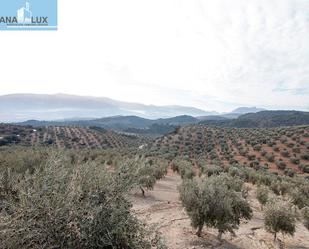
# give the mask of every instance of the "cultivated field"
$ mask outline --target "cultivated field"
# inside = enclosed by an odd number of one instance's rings
[[[14,125],[0,124],[0,146],[3,145],[17,144],[26,146],[30,146],[53,145],[59,148],[90,149],[124,148],[129,147],[135,147],[139,146],[147,140],[138,136],[121,134],[112,131],[99,128],[96,127],[90,128],[67,126],[68,127],[62,126],[61,127],[55,126],[51,126],[36,128],[28,126],[18,126]]]
[[[152,151],[158,154],[168,154],[172,157],[179,156],[189,158],[199,164],[214,162],[222,164],[226,166],[233,164],[242,164],[256,169],[261,168],[268,169],[273,172],[285,172],[286,174],[301,173],[309,173],[309,126],[297,127],[274,128],[264,129],[259,129],[215,128],[211,128],[200,125],[192,125],[179,128],[176,132],[157,139],[152,147]]]
[[[62,127],[46,127],[38,128],[3,125],[1,129],[1,141],[8,143],[0,147],[0,248],[7,249],[59,248],[74,249],[78,248],[89,249],[189,249],[215,248],[226,249],[309,249],[309,186],[307,173],[308,167],[308,127],[292,127],[268,129],[227,129],[211,128],[200,125],[182,126],[174,132],[153,141],[146,140],[132,135],[125,135],[98,128]]]

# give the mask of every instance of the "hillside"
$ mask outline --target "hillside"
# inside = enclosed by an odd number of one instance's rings
[[[84,127],[79,127],[69,126],[71,127],[60,126],[44,127],[34,128],[30,126],[21,126],[4,124],[0,124],[0,146],[11,145],[34,146],[55,146],[59,148],[69,148],[80,149],[84,148],[91,149],[128,148],[135,148],[147,142],[146,138],[142,138],[134,135],[121,134],[108,130],[96,127],[92,127],[88,128]]]
[[[89,120],[76,120],[54,121],[44,121],[30,120],[16,124],[23,125],[28,125],[36,127],[49,126],[76,126],[85,127],[94,126],[103,128],[116,130],[126,132],[140,134],[145,134],[155,136],[162,135],[170,132],[174,130],[177,126],[189,124],[193,124],[198,123],[198,119],[191,116],[186,115],[182,115],[171,118],[162,119],[149,119],[143,118],[136,116],[116,116],[104,118]]]
[[[252,113],[256,113],[261,111],[265,111],[267,110],[263,108],[251,107],[239,107],[235,109],[230,113],[243,114]]]
[[[266,128],[286,126],[309,125],[309,112],[293,111],[260,111],[262,112],[244,114],[235,119],[227,120],[204,120],[200,122],[201,124],[220,127],[224,127],[247,128]]]
[[[180,128],[168,135],[156,139],[152,146],[152,152],[159,155],[165,154],[172,158],[176,156],[182,156],[193,159],[197,164],[206,162],[210,163],[215,161],[226,166],[233,164],[243,164],[256,169],[268,169],[275,172],[286,172],[287,169],[291,169],[295,172],[304,172],[309,173],[309,126],[277,128],[269,128],[257,129],[247,128],[243,129],[229,128],[213,128],[201,125],[188,125]]]

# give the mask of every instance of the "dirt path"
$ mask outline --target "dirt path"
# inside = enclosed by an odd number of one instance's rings
[[[149,224],[155,224],[164,238],[169,249],[200,249],[204,248],[235,249],[273,249],[278,248],[301,249],[309,249],[309,231],[305,229],[302,224],[297,224],[297,231],[294,237],[284,236],[280,235],[279,238],[285,241],[275,245],[272,240],[272,234],[266,233],[263,227],[263,216],[260,210],[260,206],[254,197],[255,195],[255,189],[251,190],[248,198],[254,212],[253,218],[248,222],[243,222],[237,232],[235,238],[228,233],[223,236],[223,244],[216,239],[217,231],[213,229],[204,228],[203,237],[199,238],[195,235],[195,231],[190,225],[190,221],[185,212],[179,200],[179,194],[177,188],[181,182],[181,178],[169,171],[169,174],[162,180],[157,183],[153,191],[148,191],[144,199],[139,192],[132,197],[133,205],[133,210],[139,218],[143,219]]]

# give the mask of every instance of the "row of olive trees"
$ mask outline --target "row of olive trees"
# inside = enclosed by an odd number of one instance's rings
[[[167,173],[168,163],[167,161],[154,158],[147,158],[141,157],[141,158],[134,159],[133,164],[135,166],[130,168],[130,174],[135,176],[136,180],[134,182],[140,189],[142,193],[143,196],[145,196],[145,189],[150,190],[152,190],[157,180],[159,180],[163,178]]]
[[[200,237],[203,225],[218,229],[220,239],[222,234],[227,231],[233,233],[233,230],[238,228],[241,219],[250,219],[252,211],[246,199],[247,191],[243,184],[243,181],[250,182],[258,185],[256,197],[263,207],[265,204],[264,217],[265,229],[274,235],[275,241],[278,233],[293,235],[295,232],[296,222],[299,217],[299,209],[303,216],[304,224],[309,230],[309,207],[308,202],[309,198],[308,183],[300,178],[293,179],[288,177],[275,175],[264,171],[256,171],[250,168],[235,166],[227,168],[215,165],[200,164],[203,176],[189,179],[185,178],[180,188],[180,192],[181,200],[192,222],[192,226],[198,229],[197,233]],[[274,194],[288,195],[293,198],[281,198],[270,196],[269,189],[274,189]],[[292,203],[288,202],[283,199],[291,199]]]
[[[300,219],[302,218],[304,226],[309,230],[309,211],[309,183],[301,175],[294,178],[272,174],[267,171],[258,171],[248,168],[235,165],[229,169],[229,173],[235,176],[241,177],[244,180],[258,185],[256,196],[262,207],[267,206],[264,213],[265,219],[265,224],[266,230],[274,234],[275,239],[278,232],[293,235],[295,232],[296,220]]]

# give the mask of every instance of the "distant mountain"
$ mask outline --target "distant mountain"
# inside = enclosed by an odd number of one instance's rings
[[[91,126],[96,126],[104,128],[129,128],[127,127],[134,128],[146,128],[153,124],[163,124],[176,125],[191,124],[196,123],[200,120],[191,116],[185,115],[184,115],[174,117],[170,118],[150,119],[143,118],[136,116],[115,116],[103,118],[88,120],[74,120],[52,121],[46,121],[30,120],[23,122],[17,123],[21,125],[42,126],[56,126],[54,125],[62,126],[68,125]]]
[[[186,115],[176,116],[177,117],[163,119],[163,118],[152,120],[154,119],[149,119],[143,118],[136,116],[116,116],[97,119],[89,120],[78,120],[50,121],[46,121],[30,120],[23,122],[17,123],[17,124],[25,126],[41,127],[48,126],[72,126],[95,127],[99,127],[108,129],[112,129],[122,131],[133,133],[150,134],[164,134],[170,132],[178,126],[187,124],[191,124],[198,123],[198,119],[191,116]]]
[[[28,125],[36,127],[53,126],[72,126],[93,127],[97,127],[116,130],[130,133],[160,135],[168,133],[179,126],[190,124],[197,124],[197,123],[209,126],[244,128],[260,128],[285,126],[304,125],[309,125],[309,112],[291,111],[261,111],[263,112],[245,114],[235,119],[229,119],[218,116],[209,116],[196,118],[191,116],[184,115],[163,119],[148,119],[135,116],[116,116],[91,120],[51,121],[44,121],[30,120],[25,122],[17,123],[20,125]]]
[[[196,117],[200,120],[204,120],[217,121],[215,120],[221,121],[227,119],[235,119],[244,114],[251,113],[256,113],[261,111],[265,111],[266,109],[254,107],[239,107],[232,111],[233,112],[219,114],[215,115],[211,115]]]
[[[202,116],[196,117],[198,120],[203,121],[207,121],[212,120],[217,121],[222,120],[226,120],[229,118],[222,116],[224,115],[210,115],[208,116]]]
[[[230,113],[244,114],[251,113],[256,113],[261,111],[265,111],[267,109],[262,108],[252,107],[239,107],[237,108]]]
[[[206,120],[199,122],[202,124],[212,126],[224,127],[247,128],[264,128],[273,127],[288,126],[305,125],[309,125],[309,112],[293,111],[263,111],[256,113],[250,113],[242,115],[236,119],[226,120]]]
[[[254,113],[250,113],[243,115],[238,118],[238,120],[243,121],[250,121],[256,123],[258,127],[270,127],[285,126],[304,125],[308,125],[309,123],[309,112],[293,111],[261,111],[263,112]]]
[[[173,118],[158,119],[153,121],[154,123],[161,124],[179,125],[191,124],[196,123],[200,120],[199,119],[191,116],[185,115],[179,115],[181,116],[171,117]]]
[[[214,112],[209,112],[192,107],[178,106],[158,106],[124,102],[118,101],[103,97],[94,97],[80,96],[61,94],[52,95],[40,94],[12,94],[0,96],[0,122],[19,122],[31,119],[40,120],[48,120],[78,119],[87,119],[114,116],[118,115],[127,116],[137,116],[150,119],[167,118],[182,115],[199,116],[214,115],[218,113]]]

